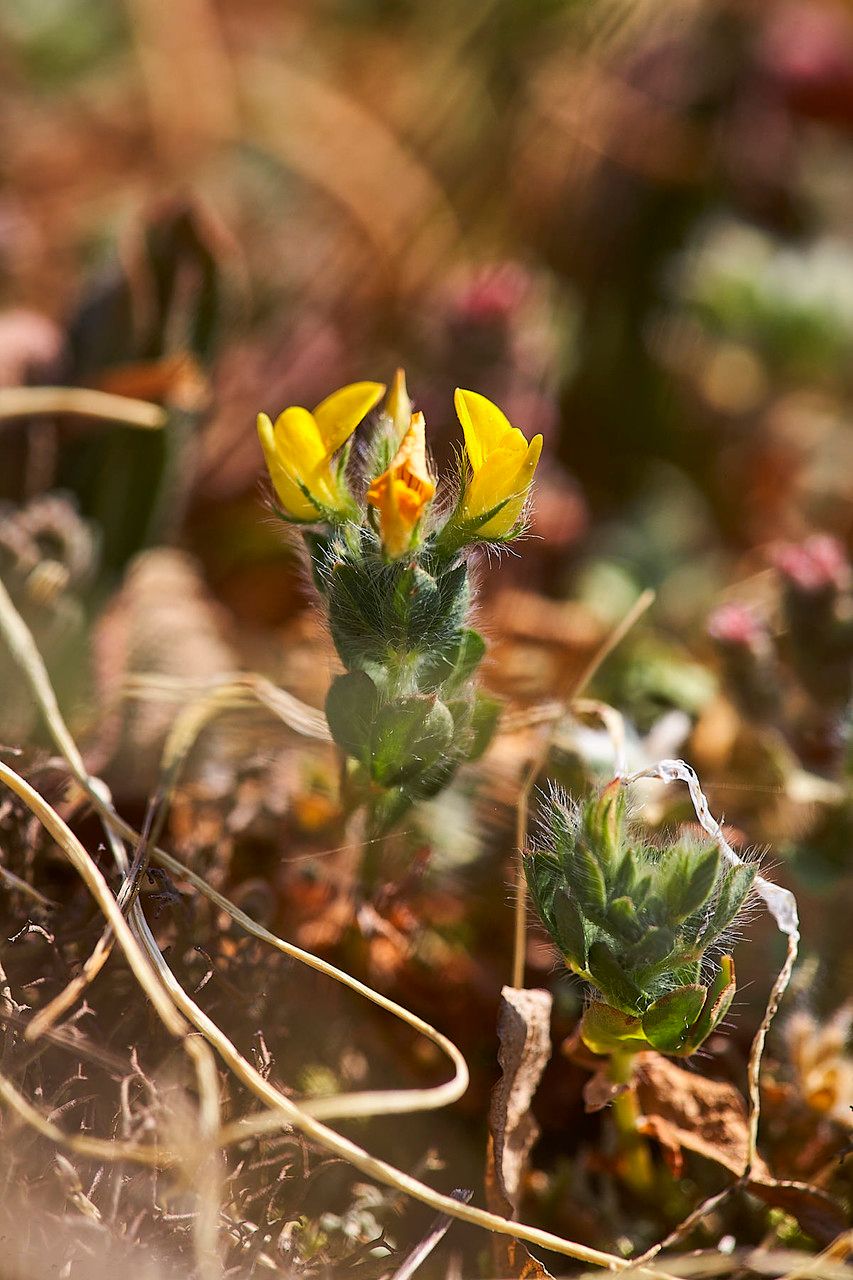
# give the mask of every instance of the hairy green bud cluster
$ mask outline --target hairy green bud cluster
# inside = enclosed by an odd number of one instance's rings
[[[438,555],[428,539],[413,557],[390,561],[384,556],[380,539],[372,529],[350,524],[322,544],[315,539],[312,548],[316,580],[326,600],[332,637],[347,672],[333,680],[326,702],[326,715],[334,741],[351,760],[349,779],[351,795],[369,806],[373,836],[388,830],[416,800],[435,795],[447,785],[462,762],[474,760],[487,747],[496,723],[497,705],[477,692],[473,678],[485,652],[485,641],[466,622],[471,604],[467,563]]]
[[[626,818],[626,794],[623,785],[616,782],[575,809],[555,794],[544,807],[541,839],[525,860],[527,881],[537,911],[569,967],[593,985],[599,995],[585,1011],[580,1034],[593,1052],[606,1053],[652,1047],[664,1053],[684,1056],[695,1052],[726,1014],[736,991],[732,957],[715,959],[752,889],[756,867],[726,862],[716,844],[699,845],[688,837],[658,847],[647,844],[632,832]]]

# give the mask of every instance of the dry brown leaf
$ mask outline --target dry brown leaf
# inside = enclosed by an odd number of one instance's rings
[[[638,1055],[634,1080],[641,1115],[638,1122],[639,1130],[660,1144],[675,1176],[680,1176],[683,1163],[683,1150],[692,1151],[724,1167],[738,1177],[744,1173],[748,1147],[748,1121],[746,1104],[740,1093],[731,1084],[707,1079],[681,1067],[658,1054],[650,1052]],[[819,1189],[804,1183],[776,1179],[759,1155],[755,1160],[748,1185],[751,1192],[768,1204],[782,1209],[797,1218],[803,1228],[821,1244],[829,1244],[846,1226],[844,1213],[832,1198]]]
[[[486,1182],[487,1204],[492,1211],[508,1217],[517,1215],[522,1184],[530,1153],[540,1131],[529,1108],[551,1053],[550,1020],[552,997],[548,991],[506,987],[502,989],[497,1031],[500,1043],[498,1056],[502,1074],[492,1093],[489,1117],[489,1137]],[[493,1237],[494,1262],[499,1274],[540,1280],[549,1273],[520,1243],[508,1237]]]
[[[593,1113],[602,1109],[607,1106],[628,1089],[628,1083],[616,1083],[611,1078],[608,1064],[600,1065],[582,1089],[586,1113]]]
[[[672,1062],[655,1052],[638,1054],[635,1073],[635,1085],[643,1131],[656,1139],[677,1160],[682,1147],[691,1150],[723,1166],[739,1177],[744,1171],[748,1145],[746,1104],[740,1093],[731,1084],[707,1079]],[[760,1175],[769,1172],[759,1159],[755,1171]]]

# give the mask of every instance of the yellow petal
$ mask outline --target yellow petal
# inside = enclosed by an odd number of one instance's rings
[[[544,440],[540,433],[533,437],[528,447],[518,476],[524,479],[525,487],[531,482],[541,456]]]
[[[274,427],[276,450],[279,462],[290,472],[296,475],[305,476],[328,458],[328,454],[314,416],[302,407],[290,407],[278,416]]]
[[[466,492],[463,507],[463,515],[469,519],[476,518],[504,501],[501,510],[477,530],[477,537],[505,537],[521,518],[536,467],[542,452],[543,436],[537,435],[526,449],[520,464],[513,450],[499,450],[491,455],[480,471],[473,476]]]
[[[328,457],[335,453],[351,435],[362,420],[376,405],[385,393],[385,385],[374,382],[360,382],[345,386],[327,397],[314,410],[313,416]]]
[[[297,520],[308,521],[314,521],[320,518],[320,511],[305,495],[299,486],[286,470],[279,465],[270,468],[270,475],[282,508],[286,514]]]
[[[516,478],[519,470],[519,459],[514,453],[497,449],[487,457],[480,469],[473,474],[465,492],[463,511],[466,518],[474,518],[492,509],[499,503],[517,492]]]
[[[257,430],[267,466],[270,469],[276,462],[276,449],[273,423],[266,413],[259,413],[257,419]]]
[[[258,433],[271,479],[282,508],[289,515],[298,520],[316,520],[319,515],[318,509],[305,495],[296,480],[297,475],[307,484],[307,478],[298,463],[304,460],[305,449],[299,449],[300,433],[308,429],[300,415],[303,411],[286,411],[291,416],[280,415],[275,428],[267,414],[258,414],[257,425]],[[333,505],[333,500],[320,484],[307,486],[329,505]],[[313,441],[309,432],[308,446],[315,452],[318,447],[315,428]],[[285,463],[288,458],[292,461],[290,467]]]
[[[505,436],[514,430],[501,410],[484,396],[472,391],[457,389],[454,396],[455,407],[463,430],[468,458],[475,473],[479,470],[487,456],[500,446]]]
[[[340,509],[343,504],[344,500],[340,490],[338,480],[329,461],[325,459],[310,472],[300,478],[310,493],[314,496],[324,505],[332,509]]]
[[[386,553],[393,558],[404,554],[411,545],[413,533],[425,509],[435,494],[435,484],[429,471],[426,456],[424,416],[419,413],[412,416],[411,424],[387,470],[374,480],[367,493],[367,502],[379,510],[382,541]]]
[[[273,425],[268,415],[264,413],[259,413],[256,420],[257,430],[266,465],[270,472],[279,465]]]
[[[383,545],[388,555],[395,558],[405,553],[411,544],[413,532],[422,511],[422,504],[410,488],[400,479],[392,478],[384,494],[383,502],[380,507],[380,523]]]

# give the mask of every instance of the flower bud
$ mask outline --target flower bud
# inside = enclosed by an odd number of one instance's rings
[[[378,510],[383,547],[389,558],[396,559],[406,554],[412,547],[417,528],[426,509],[435,494],[435,484],[427,466],[425,436],[425,424],[423,414],[419,413],[412,416],[410,426],[387,470],[373,481],[366,495],[367,503]]]
[[[600,995],[585,1014],[581,1035],[595,1052],[650,1045],[662,1052],[681,1055],[692,1054],[723,1017],[735,992],[732,958],[725,956],[709,984],[706,975],[711,962],[707,953],[731,927],[751,889],[756,867],[725,864],[717,845],[696,846],[684,838],[663,848],[647,847],[628,830],[625,815],[625,792],[616,783],[575,809],[556,794],[547,801],[542,838],[525,861],[528,885],[540,916],[569,967],[592,984]]]
[[[408,430],[412,417],[412,402],[409,396],[406,383],[405,373],[402,368],[398,368],[395,373],[383,407],[383,414],[391,423],[399,440]]]

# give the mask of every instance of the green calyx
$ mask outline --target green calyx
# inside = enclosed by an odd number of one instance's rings
[[[649,1047],[682,1057],[695,1051],[725,1016],[735,992],[734,965],[729,955],[716,962],[710,956],[733,925],[751,890],[756,867],[726,864],[717,846],[681,839],[663,846],[650,846],[633,835],[626,820],[624,787],[615,783],[574,810],[556,796],[545,805],[542,839],[525,860],[528,885],[539,915],[570,968],[592,984],[600,996],[587,1008],[580,1033],[595,1053]]]
[[[312,546],[317,581],[327,601],[332,637],[347,672],[334,679],[326,701],[326,715],[334,741],[350,760],[350,793],[356,803],[364,802],[370,808],[374,833],[390,829],[416,800],[432,796],[446,787],[461,764],[476,758],[487,746],[496,726],[498,706],[475,689],[475,675],[487,649],[480,634],[466,625],[471,595],[466,562],[438,556],[426,546],[412,559],[388,563],[372,530],[350,527],[342,536]]]
[[[381,677],[381,673],[402,664],[416,670],[422,665],[428,667],[455,653],[462,639],[471,596],[466,563],[437,559],[423,549],[417,557],[388,562],[384,557],[378,537],[371,529],[350,527],[345,535],[328,543],[317,573],[327,599],[332,637],[346,669],[362,669]]]

